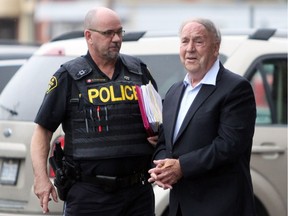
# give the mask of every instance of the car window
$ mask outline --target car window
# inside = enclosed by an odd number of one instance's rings
[[[256,124],[287,124],[287,57],[280,57],[275,56],[271,57],[266,57],[262,59],[258,59],[257,63],[252,71],[251,79],[251,83],[255,94],[255,98],[257,107],[257,115]]]

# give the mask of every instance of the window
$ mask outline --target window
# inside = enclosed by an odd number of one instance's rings
[[[251,82],[255,95],[256,102],[257,108],[257,115],[256,124],[287,124],[287,56],[274,56],[272,57],[260,59],[252,70],[250,77]]]
[[[0,31],[0,39],[16,39],[17,37],[17,33],[16,28],[17,30],[18,20],[16,19],[0,19],[1,26]]]
[[[186,72],[183,66],[180,61],[179,55],[177,54],[168,54],[166,55],[141,55],[137,56],[142,59],[141,60],[147,64],[150,71],[155,80],[156,80],[158,88],[158,91],[163,99],[165,95],[169,88],[176,82],[184,79]]]

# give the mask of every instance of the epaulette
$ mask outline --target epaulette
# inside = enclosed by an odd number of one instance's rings
[[[84,57],[78,57],[65,63],[61,66],[65,68],[74,80],[78,80],[84,77],[92,72],[92,68],[89,64]]]
[[[136,74],[142,75],[141,64],[145,65],[139,58],[131,56],[124,54],[120,54],[120,57],[123,63],[128,69],[129,72]]]

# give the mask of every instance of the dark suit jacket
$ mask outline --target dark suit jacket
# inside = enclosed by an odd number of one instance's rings
[[[254,95],[250,84],[246,79],[227,70],[220,63],[220,69],[217,77],[216,86],[210,85],[203,85],[190,108],[185,118],[174,143],[173,142],[173,133],[182,96],[184,87],[183,82],[179,82],[173,85],[168,91],[165,97],[163,105],[163,124],[159,134],[159,141],[154,155],[154,159],[172,158],[179,158],[180,163],[183,174],[183,178],[175,184],[170,192],[170,215],[175,215],[179,204],[184,216],[250,216],[255,215],[252,184],[249,167],[251,150],[255,124],[256,112]]]

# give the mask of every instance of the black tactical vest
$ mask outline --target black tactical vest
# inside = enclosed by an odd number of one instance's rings
[[[72,156],[75,159],[102,159],[142,155],[151,155],[153,151],[152,147],[147,141],[147,136],[144,129],[138,104],[138,100],[135,88],[135,85],[142,85],[142,80],[141,61],[136,58],[124,55],[120,55],[122,62],[125,66],[119,75],[116,80],[107,80],[93,72],[92,68],[85,58],[79,57],[62,65],[68,72],[76,83],[77,89],[77,94],[72,96],[70,103],[72,108],[64,123],[65,131],[65,154]]]

